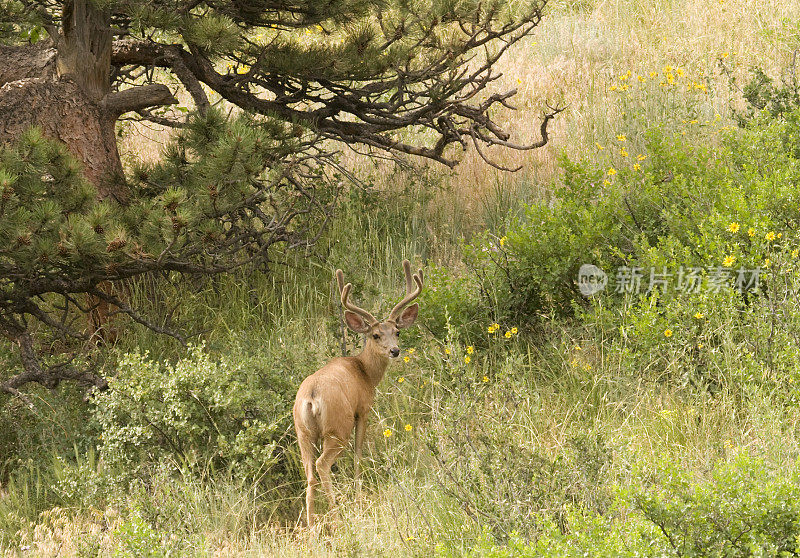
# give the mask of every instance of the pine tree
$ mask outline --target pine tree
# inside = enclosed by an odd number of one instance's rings
[[[533,149],[547,143],[547,124],[558,111],[544,115],[539,143],[519,146],[491,117],[496,106],[507,104],[516,91],[489,92],[498,75],[494,65],[507,50],[532,32],[542,17],[543,0],[513,3],[495,0],[381,0],[0,0],[0,203],[0,331],[17,346],[24,371],[0,382],[0,390],[20,395],[19,388],[32,380],[51,387],[66,378],[104,387],[104,378],[64,361],[45,366],[37,354],[31,332],[44,326],[66,338],[87,337],[73,322],[75,315],[105,304],[158,331],[108,286],[150,272],[217,274],[254,261],[267,261],[279,246],[281,250],[311,243],[329,216],[337,188],[330,175],[331,147],[338,142],[363,146],[368,153],[424,157],[452,167],[468,145]],[[120,161],[115,126],[122,114],[180,129],[159,163],[125,170]],[[183,92],[193,99],[191,110],[175,105]],[[236,117],[228,117],[217,106],[237,106]]]

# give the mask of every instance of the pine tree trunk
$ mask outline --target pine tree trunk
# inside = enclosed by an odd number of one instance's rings
[[[61,31],[53,43],[23,47],[0,47],[0,144],[13,141],[31,126],[38,126],[46,136],[63,141],[71,152],[83,163],[86,176],[98,189],[98,195],[103,198],[111,196],[124,204],[128,197],[115,135],[115,123],[122,113],[151,106],[176,103],[168,88],[162,85],[148,85],[115,92],[111,90],[110,72],[113,35],[108,12],[97,8],[91,0],[68,0],[64,5]]]
[[[120,177],[122,169],[115,137],[115,119],[105,115],[97,104],[88,99],[76,83],[68,78],[51,79],[45,78],[29,78],[9,83],[0,88],[0,143],[13,141],[33,125],[40,127],[46,136],[63,141],[74,156],[83,162],[86,178],[97,186],[100,198],[112,195],[123,203],[127,194],[122,180],[108,180],[115,176]]]
[[[100,197],[113,196],[123,203],[127,197],[124,181],[117,178],[123,174],[115,136],[115,123],[118,116],[103,109],[102,101],[110,91],[110,63],[112,39],[109,14],[93,6],[89,0],[74,0],[65,2],[60,36],[55,40],[55,49],[30,48],[5,49],[4,66],[22,68],[26,75],[13,81],[13,72],[7,72],[5,84],[0,89],[0,143],[12,141],[32,125],[40,127],[47,136],[63,141],[77,158],[83,162],[86,176],[97,188]],[[39,61],[40,75],[32,75],[24,61],[32,58]],[[54,60],[41,63],[49,53]],[[38,50],[38,56],[29,52],[34,49]]]

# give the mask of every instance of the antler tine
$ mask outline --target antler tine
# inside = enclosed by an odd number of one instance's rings
[[[411,275],[409,260],[404,260],[403,265],[406,278],[406,295],[391,311],[387,320],[392,320],[397,319],[399,312],[419,296],[422,290],[423,282],[423,272],[421,268],[417,274]],[[413,283],[416,283],[416,288],[412,289]]]
[[[371,325],[378,323],[378,320],[367,311],[353,304],[348,300],[352,285],[351,283],[347,283],[342,289],[341,294],[341,304],[347,309],[361,316]],[[337,279],[339,278],[339,274],[337,272]]]
[[[344,287],[344,281],[343,272],[340,268],[335,271],[335,277],[337,282],[338,288],[341,297]]]
[[[404,271],[406,284],[406,295],[412,292],[414,288],[414,282],[411,271],[411,266],[410,262],[406,258],[402,263]]]

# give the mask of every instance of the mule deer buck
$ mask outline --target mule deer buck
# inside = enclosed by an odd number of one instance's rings
[[[406,259],[403,263],[406,285],[406,295],[393,309],[384,321],[379,321],[368,312],[349,301],[352,284],[344,284],[343,272],[337,268],[336,277],[347,326],[354,332],[366,334],[363,351],[356,356],[336,358],[305,379],[300,385],[293,408],[293,417],[307,483],[306,501],[307,525],[313,527],[315,487],[320,483],[332,510],[336,502],[331,477],[331,468],[348,442],[352,431],[355,426],[354,456],[354,478],[359,482],[361,453],[368,416],[374,399],[376,387],[382,379],[390,359],[399,356],[399,330],[412,326],[418,315],[418,303],[409,304],[421,294],[423,283],[422,270],[412,276],[410,264]],[[321,453],[315,461],[315,445],[321,442]],[[319,482],[314,473],[315,466],[319,477]]]

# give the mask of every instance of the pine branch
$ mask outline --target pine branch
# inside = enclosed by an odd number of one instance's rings
[[[115,118],[127,112],[144,110],[150,107],[177,104],[177,100],[166,86],[159,84],[154,84],[135,87],[109,93],[105,95],[100,104],[102,109]]]

